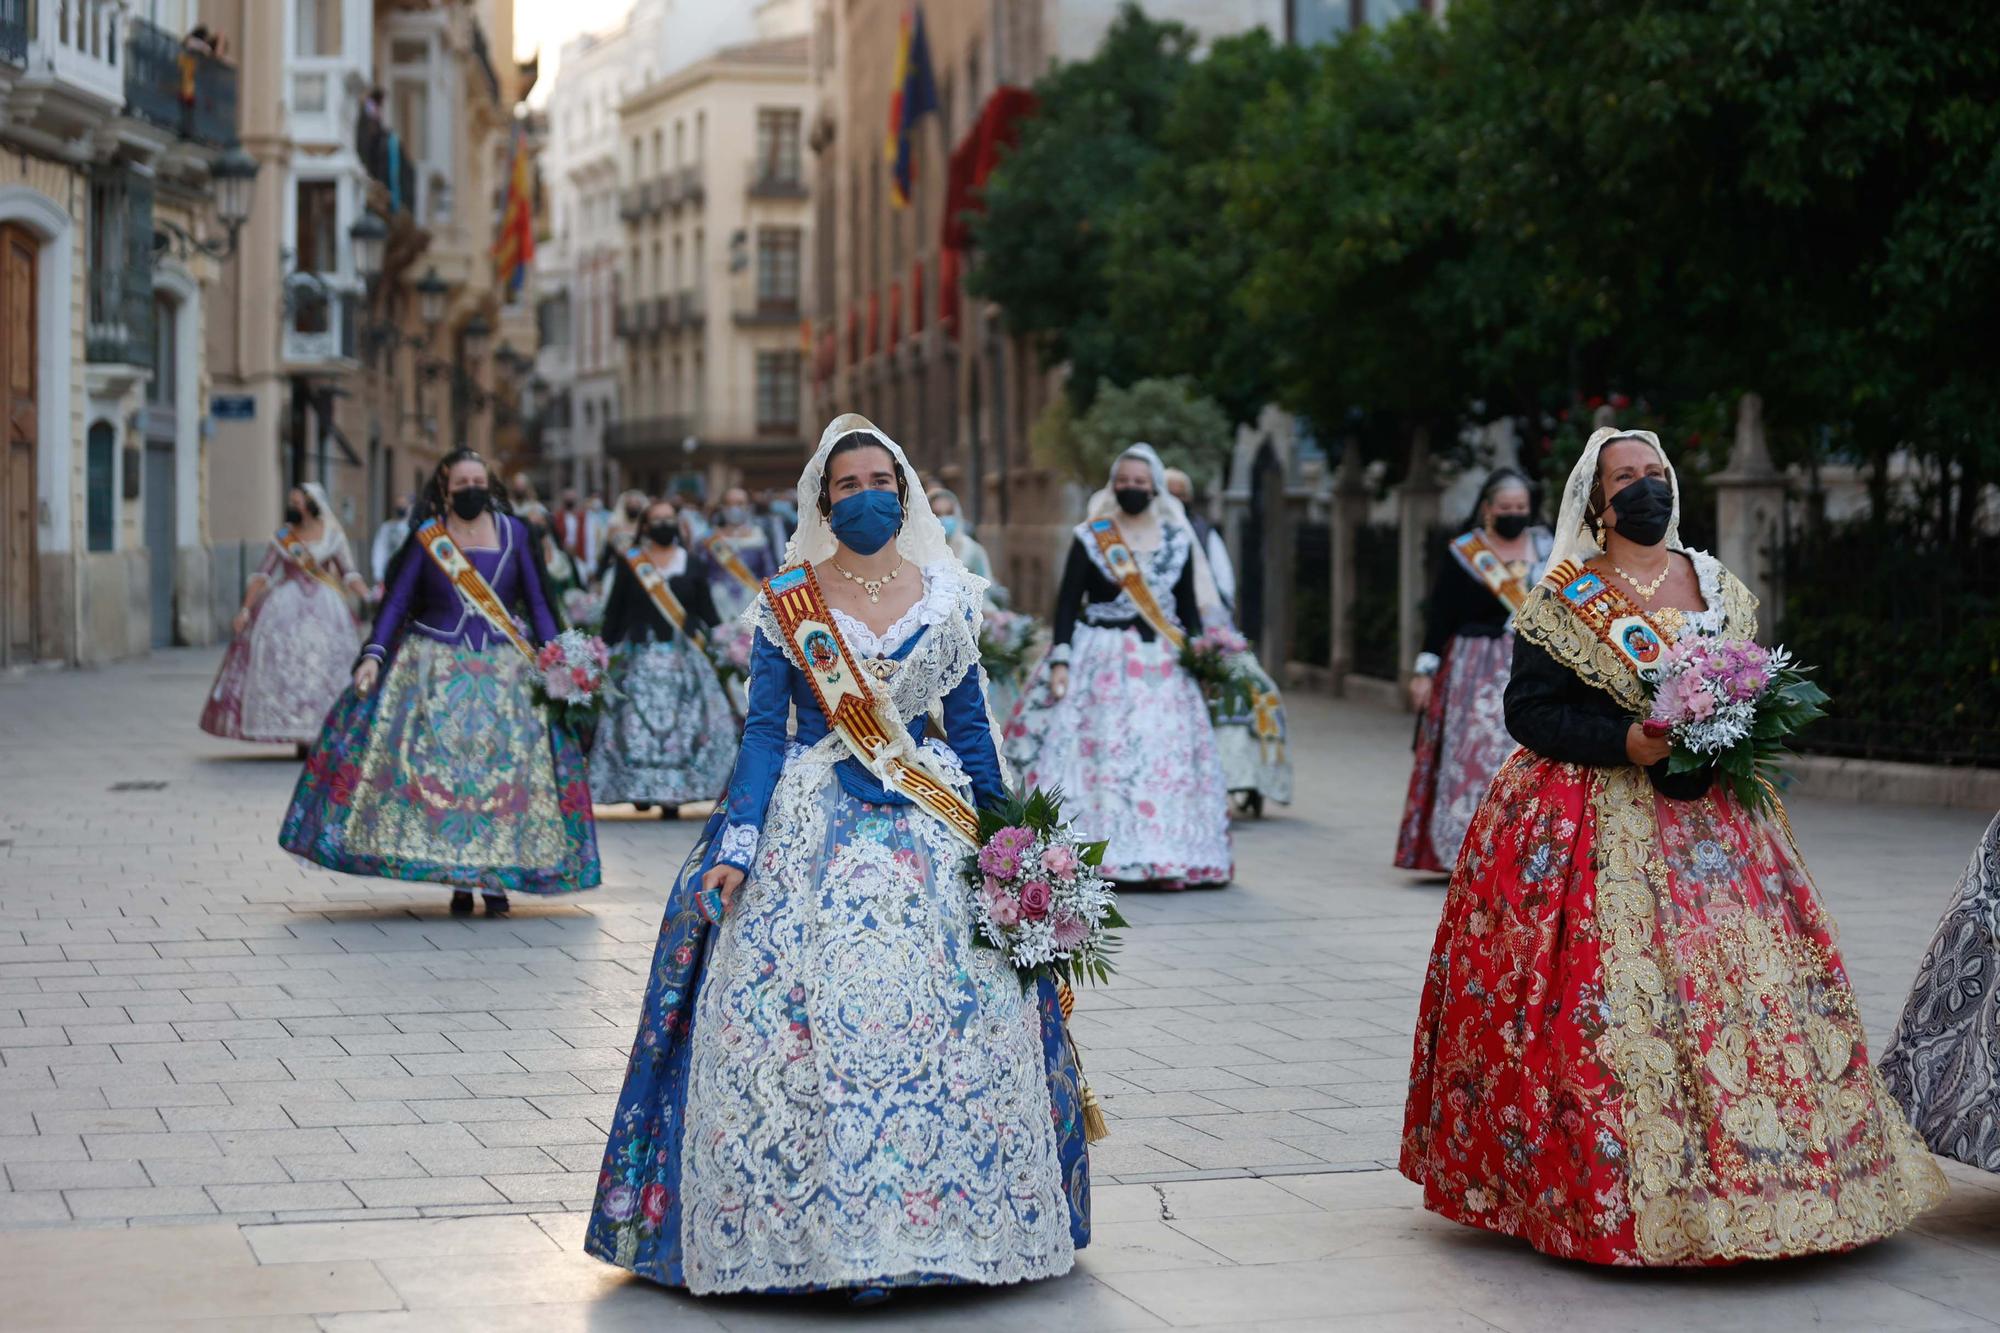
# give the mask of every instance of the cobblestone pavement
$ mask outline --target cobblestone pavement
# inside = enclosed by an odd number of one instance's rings
[[[0,676],[0,1229],[0,1291],[9,1292],[8,1328],[369,1329],[761,1328],[826,1314],[815,1302],[691,1302],[632,1281],[576,1252],[668,879],[692,838],[692,826],[613,816],[600,825],[607,887],[566,901],[519,899],[510,921],[450,919],[443,889],[339,876],[298,864],[274,845],[297,766],[288,750],[218,742],[194,726],[217,653],[182,649],[106,670]],[[1559,1264],[1424,1215],[1393,1171],[1416,993],[1443,885],[1387,866],[1407,770],[1408,719],[1309,696],[1292,700],[1301,804],[1238,829],[1239,883],[1226,891],[1126,897],[1134,928],[1112,987],[1082,993],[1075,1030],[1115,1131],[1094,1153],[1099,1237],[1072,1277],[998,1295],[943,1294],[897,1302],[888,1318],[973,1325],[1032,1319],[1060,1327],[1539,1328],[1589,1310],[1601,1327],[1702,1326],[1981,1327],[2000,1304],[2000,1189],[1987,1177],[1955,1169],[1956,1199],[1912,1235],[1853,1256],[1698,1275],[1603,1274]],[[1793,822],[1835,914],[1871,1035],[1885,1036],[1930,928],[1988,814],[1799,802]]]

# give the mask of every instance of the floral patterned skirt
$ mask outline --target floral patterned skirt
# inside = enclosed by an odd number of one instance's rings
[[[1249,711],[1235,716],[1212,716],[1216,746],[1228,792],[1254,793],[1267,800],[1289,805],[1293,798],[1293,767],[1289,754],[1285,710],[1278,686],[1254,655],[1246,654],[1239,661],[1256,685]]]
[[[1084,837],[1109,841],[1102,868],[1113,880],[1225,883],[1233,876],[1227,789],[1208,708],[1198,685],[1180,666],[1176,654],[1159,641],[1143,641],[1137,631],[1078,624],[1073,637],[1069,692],[1060,702],[1050,700],[1046,659],[1037,669],[1005,729],[1002,751],[1025,787],[1060,788],[1066,797],[1065,814]]]
[[[1989,1172],[2000,1171],[2000,988],[1995,981],[2000,964],[2000,817],[1994,819],[1973,855],[1921,961],[1898,1026],[1879,1064],[1889,1089],[1935,1152]]]
[[[217,736],[256,742],[309,743],[318,737],[328,713],[345,687],[361,642],[343,595],[316,579],[300,574],[280,576],[257,608],[243,633],[235,637],[227,650],[199,722],[203,730]]]
[[[529,665],[510,644],[472,651],[412,634],[402,643],[374,692],[364,696],[347,689],[310,754],[282,826],[279,843],[288,850],[337,871],[489,890],[555,894],[590,888],[600,883],[600,866],[583,754],[567,727],[553,725],[531,694]]]
[[[599,804],[632,801],[671,805],[719,798],[732,771],[740,728],[715,671],[705,655],[682,636],[668,642],[628,643],[614,649],[609,673],[619,695],[599,720],[590,757],[590,783],[593,799]]]
[[[1504,694],[1511,669],[1514,635],[1511,630],[1497,637],[1456,637],[1448,643],[1428,705],[1418,725],[1414,762],[1393,864],[1404,869],[1449,872],[1456,862],[1466,832],[1495,775],[1516,744],[1505,727]]]
[[[1548,761],[1523,750],[1507,760],[1477,815],[1448,893],[1423,992],[1400,1165],[1432,1210],[1460,1222],[1520,1237],[1549,1254],[1611,1265],[1701,1265],[1842,1250],[1887,1236],[1945,1197],[1944,1179],[1870,1065],[1856,1003],[1835,945],[1835,933],[1782,819],[1745,810],[1720,783],[1699,801],[1660,798],[1638,768],[1590,769]]]
[[[969,900],[957,868],[963,850],[937,820],[911,806],[870,803],[843,790],[828,766],[792,760],[779,784],[753,870],[721,927],[710,927],[694,909],[694,893],[724,816],[717,812],[669,897],[628,1072],[613,1120],[585,1250],[653,1280],[698,1292],[793,1292],[857,1286],[1016,1282],[1064,1273],[1089,1237],[1089,1179],[1075,1059],[1051,982],[1024,989],[996,952],[974,944]]]

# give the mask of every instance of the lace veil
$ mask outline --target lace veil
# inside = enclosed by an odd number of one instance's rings
[[[1104,487],[1091,496],[1086,509],[1087,519],[1114,518],[1127,545],[1136,552],[1155,551],[1164,541],[1167,528],[1183,528],[1195,569],[1197,602],[1206,616],[1222,607],[1221,598],[1199,538],[1180,501],[1167,490],[1165,464],[1150,443],[1134,442],[1115,459]],[[1130,457],[1145,461],[1152,475],[1154,492],[1151,504],[1137,516],[1124,513],[1117,503],[1111,478],[1119,464]],[[1202,626],[1188,627],[1191,633],[1199,633]]]
[[[874,435],[902,472],[907,498],[907,510],[902,528],[895,539],[897,552],[920,569],[940,561],[950,561],[964,580],[977,582],[951,549],[942,525],[933,512],[921,480],[899,445],[863,416],[848,412],[833,419],[823,432],[818,447],[802,473],[797,490],[798,524],[781,563],[787,566],[803,561],[817,565],[832,557],[838,545],[819,503],[821,485],[831,448],[843,435],[858,432]]]
[[[343,526],[337,516],[328,494],[318,482],[307,481],[300,486],[319,509],[323,527],[322,536],[317,545],[319,549],[314,552],[316,558],[329,554],[338,553],[344,554],[349,550],[347,537]]]
[[[1673,497],[1673,512],[1664,542],[1668,549],[1684,550],[1679,536],[1680,496],[1677,474],[1654,432],[1602,426],[1593,432],[1565,485],[1555,529],[1555,540],[1548,567],[1552,570],[1567,561],[1583,562],[1602,554],[1602,548],[1587,521],[1592,490],[1598,476],[1600,455],[1606,444],[1632,438],[1647,443],[1661,459]]]

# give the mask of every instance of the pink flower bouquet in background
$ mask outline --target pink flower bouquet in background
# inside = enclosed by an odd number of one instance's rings
[[[570,588],[563,593],[564,615],[571,625],[579,629],[595,630],[601,626],[603,613],[603,601],[584,588]]]
[[[1647,675],[1652,700],[1645,730],[1671,739],[1668,772],[1686,774],[1712,765],[1746,807],[1768,809],[1786,755],[1784,741],[1806,724],[1824,715],[1827,696],[1783,647],[1768,650],[1750,640],[1715,640],[1690,637],[1669,647]]]
[[[1047,974],[1072,982],[1080,976],[1104,983],[1112,972],[1109,960],[1118,943],[1112,932],[1127,925],[1117,909],[1112,885],[1098,871],[1106,843],[1083,843],[1061,818],[1061,794],[1037,789],[994,810],[981,811],[982,847],[965,861],[964,872],[972,891],[981,942],[1001,951],[1027,984]]]
[[[1247,640],[1230,625],[1220,624],[1208,628],[1198,635],[1183,641],[1180,657],[1181,665],[1200,685],[1213,719],[1236,716],[1249,711],[1256,688],[1254,676],[1245,669],[1244,660],[1250,651]]]
[[[981,619],[979,635],[982,666],[991,682],[1013,685],[1023,678],[1041,627],[1035,617],[1026,613],[995,608],[986,610]]]
[[[610,651],[600,638],[572,629],[563,631],[543,645],[536,659],[536,696],[573,725],[591,723],[611,693],[607,677]]]

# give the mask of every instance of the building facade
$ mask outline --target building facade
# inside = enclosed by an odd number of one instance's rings
[[[202,428],[210,377],[204,339],[220,271],[211,169],[237,138],[238,73],[231,62],[183,43],[199,16],[195,0],[15,0],[0,10],[0,275],[0,666],[42,661],[95,664],[166,644],[210,639],[206,512],[213,462]]]
[[[803,147],[810,102],[806,38],[802,33],[727,46],[642,88],[619,106],[618,207],[624,231],[615,328],[624,353],[619,417],[606,436],[606,451],[630,483],[654,492],[670,489],[712,497],[729,484],[786,485],[796,481],[808,434],[802,398],[804,289],[811,234],[810,196]]]

